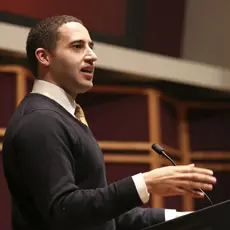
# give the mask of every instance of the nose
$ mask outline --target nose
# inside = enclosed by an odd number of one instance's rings
[[[97,59],[97,56],[94,51],[90,48],[89,47],[87,54],[85,56],[85,60],[88,61],[93,62],[97,61],[98,57]]]

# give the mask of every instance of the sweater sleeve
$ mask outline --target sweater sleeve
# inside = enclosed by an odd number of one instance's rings
[[[131,210],[123,214],[116,218],[116,229],[119,230],[138,230],[146,228],[151,226],[165,221],[165,210],[160,208],[143,208],[139,207]]]
[[[135,187],[132,178],[128,177],[102,188],[85,190],[81,190],[75,183],[74,176],[74,171],[70,159],[72,155],[73,145],[67,129],[60,119],[59,115],[53,112],[34,112],[27,115],[21,120],[13,137],[13,142],[16,155],[15,159],[21,176],[26,187],[29,196],[33,199],[35,207],[39,212],[49,229],[69,229],[84,228],[103,223],[114,218],[135,207],[142,204]]]

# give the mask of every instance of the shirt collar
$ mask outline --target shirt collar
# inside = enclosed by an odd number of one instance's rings
[[[36,93],[41,94],[48,97],[53,100],[60,104],[63,107],[71,114],[74,116],[75,116],[76,103],[74,99],[66,92],[63,89],[56,85],[43,80],[35,80],[34,83],[33,88],[31,93]]]

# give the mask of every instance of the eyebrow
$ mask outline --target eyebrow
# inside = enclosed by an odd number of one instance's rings
[[[79,44],[86,43],[86,41],[79,39],[81,40],[75,40],[70,43],[70,45],[77,44],[78,44],[81,43]],[[91,48],[95,47],[94,46],[94,42],[93,41],[89,41],[89,43],[88,43]]]

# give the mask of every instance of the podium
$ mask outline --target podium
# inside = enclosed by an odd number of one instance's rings
[[[144,230],[226,230],[224,229],[229,230],[230,228],[230,200],[225,201],[208,207],[194,212],[174,219],[143,229]]]

